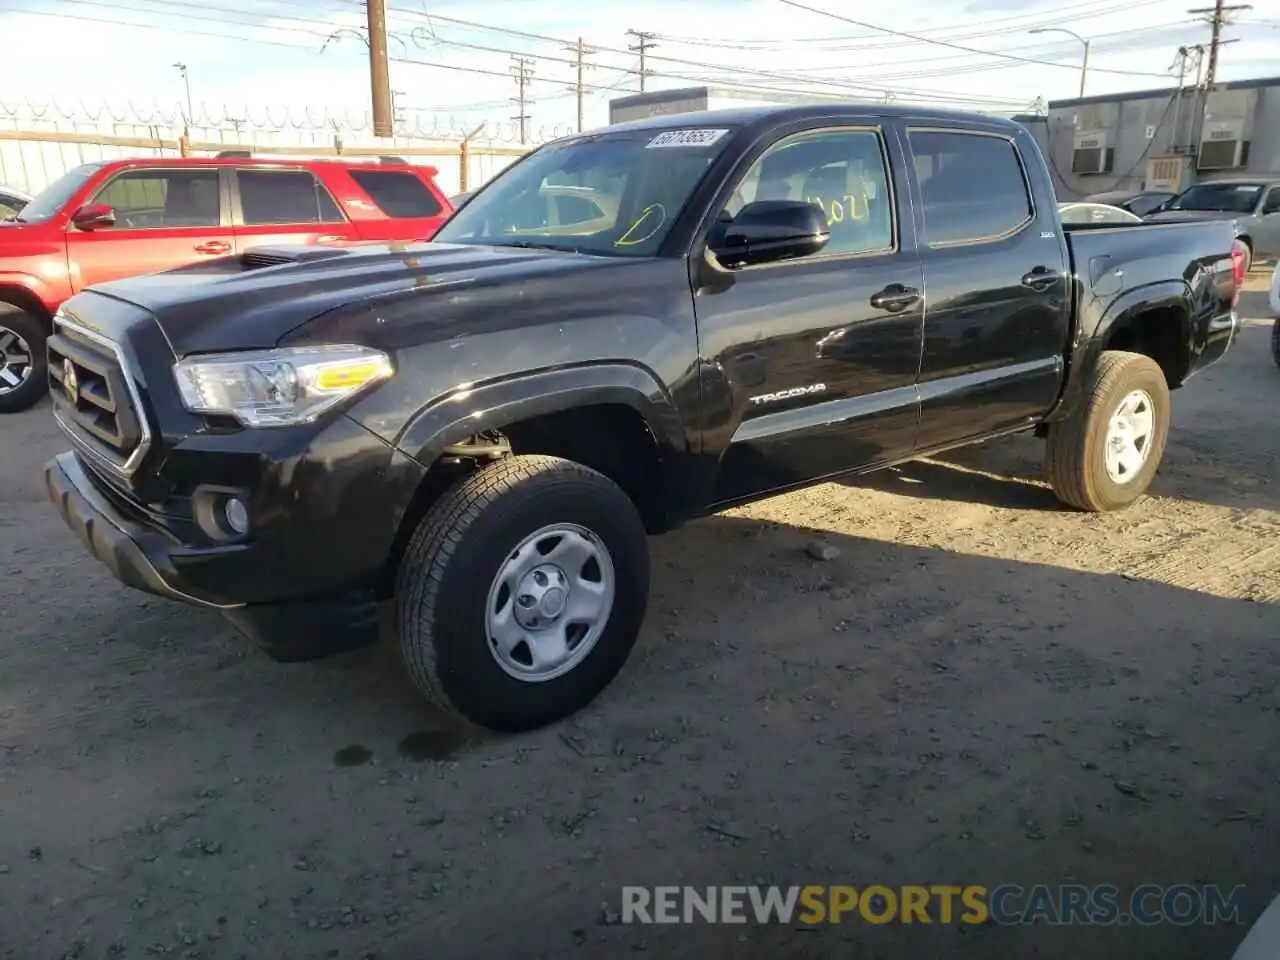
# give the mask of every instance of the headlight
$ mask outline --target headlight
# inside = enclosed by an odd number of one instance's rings
[[[173,369],[183,403],[191,412],[233,416],[246,426],[257,427],[294,425],[313,421],[332,407],[373,384],[389,378],[394,372],[389,356],[380,351],[353,345],[326,345],[200,356],[179,361]]]

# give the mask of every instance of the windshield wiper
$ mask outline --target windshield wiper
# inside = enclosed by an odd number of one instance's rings
[[[12,215],[12,216],[4,218],[4,220],[0,222],[8,222],[27,223],[28,221],[22,217],[17,215]]]

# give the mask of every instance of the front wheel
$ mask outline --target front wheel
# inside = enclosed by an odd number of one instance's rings
[[[1271,348],[1273,359],[1277,366],[1280,366],[1280,316],[1273,323],[1273,328],[1271,340]]]
[[[45,343],[47,338],[46,324],[39,317],[8,304],[0,303],[0,413],[14,413],[33,407],[47,392]]]
[[[631,499],[608,478],[580,464],[549,456],[514,456],[466,476],[431,508],[413,535],[398,573],[397,599],[400,646],[407,669],[418,688],[437,705],[480,726],[507,733],[529,730],[568,716],[591,702],[617,675],[635,643],[645,612],[650,581],[646,530]]]
[[[1102,512],[1126,508],[1146,492],[1163,456],[1170,423],[1171,406],[1168,386],[1160,366],[1144,355],[1120,351],[1103,351],[1091,376],[1088,398],[1070,418],[1049,425],[1047,459],[1049,479],[1057,497],[1066,504],[1088,511]]]

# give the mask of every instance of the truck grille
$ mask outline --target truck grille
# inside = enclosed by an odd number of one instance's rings
[[[148,433],[117,347],[109,341],[58,319],[54,333],[47,342],[49,387],[56,420],[74,442],[86,452],[123,473],[130,472],[145,452]]]

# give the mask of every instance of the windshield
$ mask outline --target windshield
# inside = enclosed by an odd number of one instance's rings
[[[700,180],[729,140],[728,128],[601,132],[549,145],[509,168],[462,207],[432,239],[443,242],[542,247],[602,255],[640,257],[655,255]]]
[[[74,168],[55,181],[34,197],[19,213],[16,219],[22,222],[41,222],[50,219],[63,209],[72,196],[79,190],[103,164],[97,163],[89,163]]]
[[[1249,213],[1255,208],[1263,189],[1262,185],[1250,183],[1240,184],[1202,184],[1189,188],[1170,202],[1165,209],[1172,210]]]

